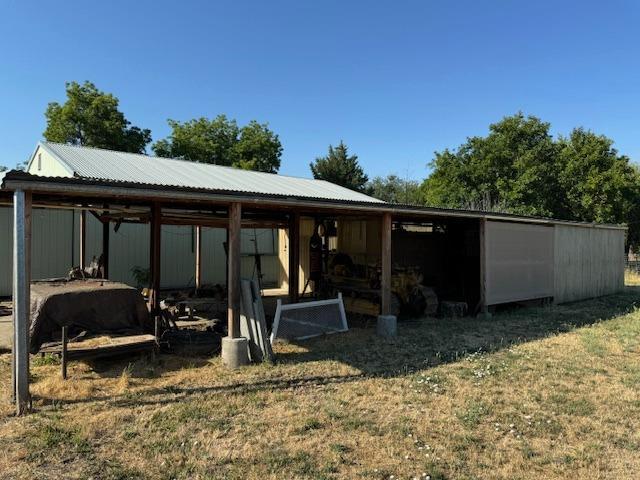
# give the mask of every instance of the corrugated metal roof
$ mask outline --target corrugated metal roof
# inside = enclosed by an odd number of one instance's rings
[[[181,160],[107,150],[90,147],[73,146],[42,141],[39,145],[72,170],[75,176],[82,178],[174,187],[185,187],[209,190],[277,195],[289,197],[312,198],[342,201],[384,203],[374,198],[325,181],[286,176]]]

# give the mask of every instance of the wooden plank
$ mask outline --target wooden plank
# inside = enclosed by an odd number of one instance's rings
[[[154,348],[156,344],[156,340],[154,336],[149,334],[140,334],[135,335],[89,339],[77,342],[67,343],[67,361],[84,358],[96,358]],[[45,346],[40,349],[40,353],[62,355],[63,344]]]
[[[381,315],[390,315],[391,293],[391,273],[392,268],[391,247],[392,225],[392,218],[390,213],[385,213],[382,218],[381,237]]]
[[[150,239],[150,263],[149,309],[151,314],[155,316],[159,314],[160,301],[159,296],[161,273],[161,209],[158,203],[153,203],[151,210]]]
[[[232,203],[229,209],[228,236],[228,281],[227,285],[228,293],[228,335],[232,338],[240,338],[240,291],[241,243],[241,203]]]
[[[198,224],[195,228],[195,285],[196,291],[200,290],[202,286],[202,227]]]
[[[299,281],[300,255],[300,213],[294,212],[290,217],[288,237],[289,235],[289,280],[288,284],[289,290],[289,301],[292,303],[297,303],[299,299],[300,286]]]
[[[13,309],[14,331],[12,381],[17,414],[21,415],[28,412],[30,404],[29,383],[29,326],[30,316],[31,230],[31,192],[16,190],[14,194],[13,256]]]

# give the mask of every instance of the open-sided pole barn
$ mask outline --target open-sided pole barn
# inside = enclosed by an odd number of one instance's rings
[[[28,340],[30,267],[30,219],[32,208],[75,208],[98,217],[105,226],[104,255],[108,255],[109,224],[134,221],[150,223],[150,312],[157,316],[159,309],[161,225],[190,225],[228,229],[228,336],[223,342],[223,358],[231,367],[246,363],[246,346],[239,334],[240,249],[239,234],[242,228],[279,228],[288,231],[287,283],[290,301],[296,301],[306,280],[299,275],[305,249],[301,243],[303,219],[328,219],[337,229],[337,249],[348,253],[362,264],[374,263],[379,270],[380,309],[375,313],[386,319],[391,311],[395,264],[418,266],[427,285],[435,287],[444,297],[467,304],[471,313],[486,311],[492,305],[542,298],[569,301],[611,293],[623,288],[625,228],[483,212],[391,205],[325,182],[288,177],[96,149],[40,143],[27,172],[15,171],[5,174],[0,192],[3,201],[14,205],[14,262],[13,266],[15,335],[14,352],[14,387],[18,414],[28,409]]]

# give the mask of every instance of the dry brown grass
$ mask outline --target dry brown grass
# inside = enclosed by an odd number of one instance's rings
[[[629,286],[640,286],[640,273],[639,275],[636,271],[630,270],[625,270],[625,284]]]
[[[138,359],[97,364],[71,363],[68,382],[59,379],[59,366],[43,362],[32,369],[36,413],[24,418],[13,417],[7,404],[0,411],[0,469],[3,478],[87,478],[106,479],[147,478],[246,479],[421,478],[423,473],[435,478],[640,478],[640,313],[634,309],[640,294],[632,288],[623,294],[572,305],[501,313],[488,320],[429,320],[401,324],[399,338],[384,342],[367,329],[355,329],[347,334],[277,347],[279,362],[274,365],[257,365],[235,372],[225,370],[218,360],[161,356],[158,360]],[[9,355],[0,357],[0,381],[8,385]]]

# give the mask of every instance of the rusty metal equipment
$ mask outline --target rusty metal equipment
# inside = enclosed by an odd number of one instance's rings
[[[332,259],[327,277],[326,288],[330,291],[339,291],[343,293],[345,309],[350,312],[371,316],[376,316],[380,314],[380,283],[381,269],[379,265],[360,265],[354,264],[351,258],[343,253],[338,253]],[[432,288],[422,284],[423,278],[417,267],[396,267],[392,270],[391,283],[391,302],[390,306],[391,314],[398,316],[415,317],[435,315],[438,308],[438,301],[437,296]]]

